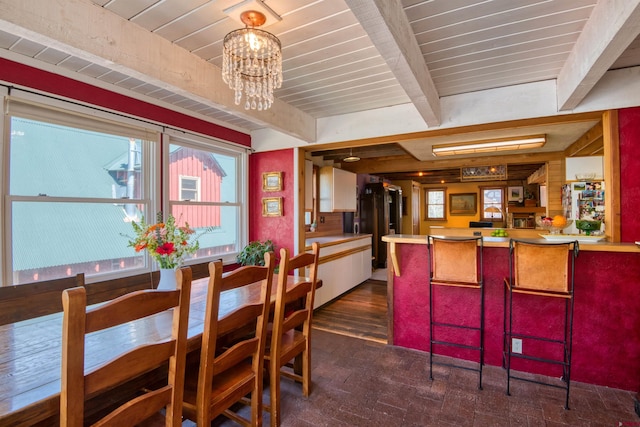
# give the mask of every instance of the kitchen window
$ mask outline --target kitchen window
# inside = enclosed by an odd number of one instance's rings
[[[426,204],[425,211],[427,220],[446,220],[446,188],[429,188],[425,190],[425,196]]]
[[[504,198],[504,187],[480,187],[480,192],[481,198],[480,202],[481,210],[481,221],[488,221],[499,222],[504,221],[504,204],[503,206]]]

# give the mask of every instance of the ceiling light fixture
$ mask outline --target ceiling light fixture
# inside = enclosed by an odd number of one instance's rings
[[[432,152],[434,156],[458,155],[463,154],[482,153],[509,150],[518,150],[543,147],[546,142],[546,135],[533,135],[535,136],[518,137],[477,141],[469,143],[446,144],[440,145],[433,145]]]
[[[222,75],[223,81],[228,84],[230,89],[235,91],[235,104],[240,105],[242,98],[243,90],[246,98],[244,108],[249,109],[265,110],[271,107],[274,100],[273,91],[282,86],[282,61],[281,44],[278,38],[269,32],[255,28],[262,25],[267,21],[264,14],[255,10],[248,10],[241,13],[240,19],[247,27],[232,31],[225,36],[223,43],[223,52]]]
[[[350,153],[348,157],[343,158],[343,161],[346,162],[356,162],[360,160],[361,160],[361,158],[357,156],[354,156],[352,152],[352,149],[350,149]]]

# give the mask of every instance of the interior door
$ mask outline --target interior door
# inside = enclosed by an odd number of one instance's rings
[[[412,227],[412,234],[416,235],[420,235],[420,186],[412,185],[411,207]]]

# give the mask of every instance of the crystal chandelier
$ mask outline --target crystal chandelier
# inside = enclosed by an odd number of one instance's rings
[[[228,84],[230,89],[235,90],[235,104],[240,105],[244,90],[245,98],[244,109],[266,110],[272,105],[274,98],[273,93],[274,89],[280,88],[282,83],[282,63],[281,44],[278,38],[268,32],[254,28],[263,24],[266,20],[265,15],[257,11],[246,11],[241,14],[241,20],[247,27],[230,32],[225,36],[223,44],[223,53],[222,76],[224,82]]]

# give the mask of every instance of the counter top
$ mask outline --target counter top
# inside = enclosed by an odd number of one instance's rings
[[[640,247],[634,243],[613,243],[605,241],[597,242],[580,242],[580,250],[589,251],[624,252],[635,252],[640,253]],[[427,244],[427,235],[422,235],[394,234],[396,235],[386,235],[382,237],[382,241],[393,243]],[[483,237],[484,246],[491,247],[509,247],[509,237]],[[541,238],[539,239],[527,239],[545,244],[551,241]],[[433,235],[439,235],[435,233]]]
[[[398,259],[398,252],[395,247],[397,243],[412,244],[427,244],[427,235],[393,234],[395,235],[386,235],[382,237],[382,241],[390,243],[389,251],[396,276],[400,276],[400,267]],[[604,241],[598,242],[579,242],[580,251],[622,252],[629,253],[640,253],[640,246],[634,243],[613,243]],[[510,239],[509,237],[483,237],[483,245],[486,247],[501,247],[508,248]],[[527,239],[535,242],[546,243],[550,242],[545,239],[542,238],[538,239]]]
[[[371,234],[361,233],[356,234],[352,233],[344,233],[340,234],[306,238],[305,241],[305,249],[310,251],[312,243],[316,242],[320,244],[320,248],[339,244],[360,239],[373,237]]]

